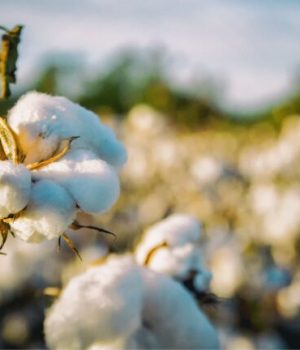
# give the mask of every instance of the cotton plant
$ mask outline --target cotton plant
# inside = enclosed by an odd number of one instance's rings
[[[116,256],[112,255],[102,264],[92,267],[70,281],[62,291],[59,297],[47,313],[44,326],[47,345],[51,349],[85,349],[92,350],[141,348],[146,349],[169,348],[214,349],[219,347],[216,331],[188,291],[179,283],[168,276],[138,265],[132,256]]]
[[[136,259],[139,264],[145,266],[154,271],[165,274],[179,281],[195,296],[201,300],[205,298],[207,302],[212,295],[209,292],[209,285],[212,275],[205,266],[203,255],[199,242],[201,235],[202,228],[200,222],[194,217],[190,215],[178,213],[170,216],[147,229],[140,242],[136,247],[135,252]]]
[[[2,238],[2,247],[9,233],[28,242],[39,242],[63,237],[70,246],[75,249],[71,241],[65,232],[69,228],[78,229],[82,226],[76,221],[76,215],[81,212],[93,215],[99,215],[111,208],[118,198],[120,190],[118,172],[125,162],[127,157],[126,150],[110,128],[103,124],[97,115],[63,97],[52,96],[36,92],[29,92],[22,97],[8,113],[7,118],[0,118],[1,159],[0,164],[0,226]]]

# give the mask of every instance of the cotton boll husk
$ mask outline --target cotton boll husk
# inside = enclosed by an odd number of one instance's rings
[[[219,343],[217,333],[203,312],[198,307],[194,299],[182,285],[169,277],[146,269],[143,272],[143,277],[145,288],[143,315],[143,322],[155,335],[160,344],[159,348],[164,348],[173,349],[177,348],[184,349],[219,349]]]
[[[61,140],[75,136],[80,136],[72,144],[72,148],[85,148],[93,151],[110,164],[118,168],[124,164],[127,158],[127,153],[122,143],[118,141],[113,131],[109,128],[101,123],[99,117],[94,113],[63,97],[53,96],[36,92],[29,92],[23,96],[11,110],[8,115],[8,122],[14,131],[18,136],[21,147],[26,156],[25,163],[30,163],[40,161],[49,158],[57,148]]]
[[[173,277],[184,279],[188,275],[189,271],[193,270],[197,270],[201,271],[204,270],[204,266],[202,262],[200,249],[196,246],[192,244],[187,244],[177,247],[163,247],[157,250],[152,256],[147,266],[151,269],[158,272],[164,273]]]
[[[88,213],[101,213],[109,209],[115,202],[119,196],[120,191],[119,178],[114,168],[104,161],[100,159],[92,152],[85,150],[71,150],[60,160],[33,172],[33,177],[36,179],[44,178],[53,180],[65,187],[73,197],[80,209]]]
[[[68,227],[74,220],[76,211],[75,202],[69,193],[61,186],[50,180],[43,180],[33,184],[31,192],[30,200],[26,209],[19,218],[18,218],[11,223],[11,230],[20,238],[29,242],[38,242],[48,238],[48,240],[59,237]]]
[[[140,318],[142,306],[143,289],[140,269],[136,265],[131,257],[125,256],[120,258],[112,257],[103,265],[93,267],[83,274],[71,280],[62,293],[60,297],[48,312],[45,322],[45,331],[47,344],[52,349],[85,349],[94,344],[108,344],[111,342],[126,339],[140,326],[141,320]]]
[[[20,211],[27,205],[29,198],[31,187],[31,177],[30,173],[24,165],[14,165],[11,161],[0,161],[0,218],[5,218],[10,214],[14,214]]]
[[[201,227],[197,219],[190,215],[186,214],[174,214],[169,217],[156,224],[151,227],[146,231],[142,240],[136,249],[136,256],[139,263],[143,263],[148,254],[153,248],[162,243],[166,242],[168,246],[172,247],[181,246],[187,243],[192,243],[198,241],[200,237],[201,231]]]
[[[208,289],[212,275],[205,266],[202,260],[202,252],[198,247],[192,244],[186,244],[181,247],[167,248],[161,248],[157,250],[150,260],[147,266],[152,270],[158,272],[163,273],[174,278],[181,281],[185,281],[189,278],[191,273],[195,274],[194,281],[194,288],[198,291],[204,291]]]

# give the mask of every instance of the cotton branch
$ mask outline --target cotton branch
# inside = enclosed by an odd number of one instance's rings
[[[6,27],[0,26],[1,31],[2,30],[6,32],[2,36],[2,44],[0,56],[0,63],[1,85],[1,98],[8,98],[11,94],[10,88],[10,84],[15,83],[16,81],[16,65],[18,57],[18,46],[20,42],[20,38],[23,27],[22,25],[18,25],[9,31]]]

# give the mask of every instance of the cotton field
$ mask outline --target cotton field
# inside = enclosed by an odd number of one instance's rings
[[[4,131],[9,137],[0,165],[0,183],[2,239],[0,286],[1,334],[1,348],[98,349],[220,349],[281,349],[289,347],[289,341],[298,335],[293,330],[299,326],[299,263],[298,258],[300,204],[299,171],[297,131],[300,127],[297,116],[289,116],[278,131],[267,126],[267,132],[259,132],[264,125],[254,124],[250,130],[218,127],[190,132],[182,131],[168,121],[163,114],[146,105],[136,105],[124,120],[100,118],[94,113],[66,99],[30,91],[20,98],[8,113]]]

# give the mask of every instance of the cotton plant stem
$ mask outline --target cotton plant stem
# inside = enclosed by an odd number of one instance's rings
[[[11,95],[10,84],[16,83],[16,65],[18,58],[18,46],[20,42],[21,33],[23,28],[23,25],[17,25],[10,30],[9,30],[3,26],[0,26],[0,30],[6,31],[2,36],[2,40],[0,58],[0,63],[1,85],[1,98],[7,98]]]

